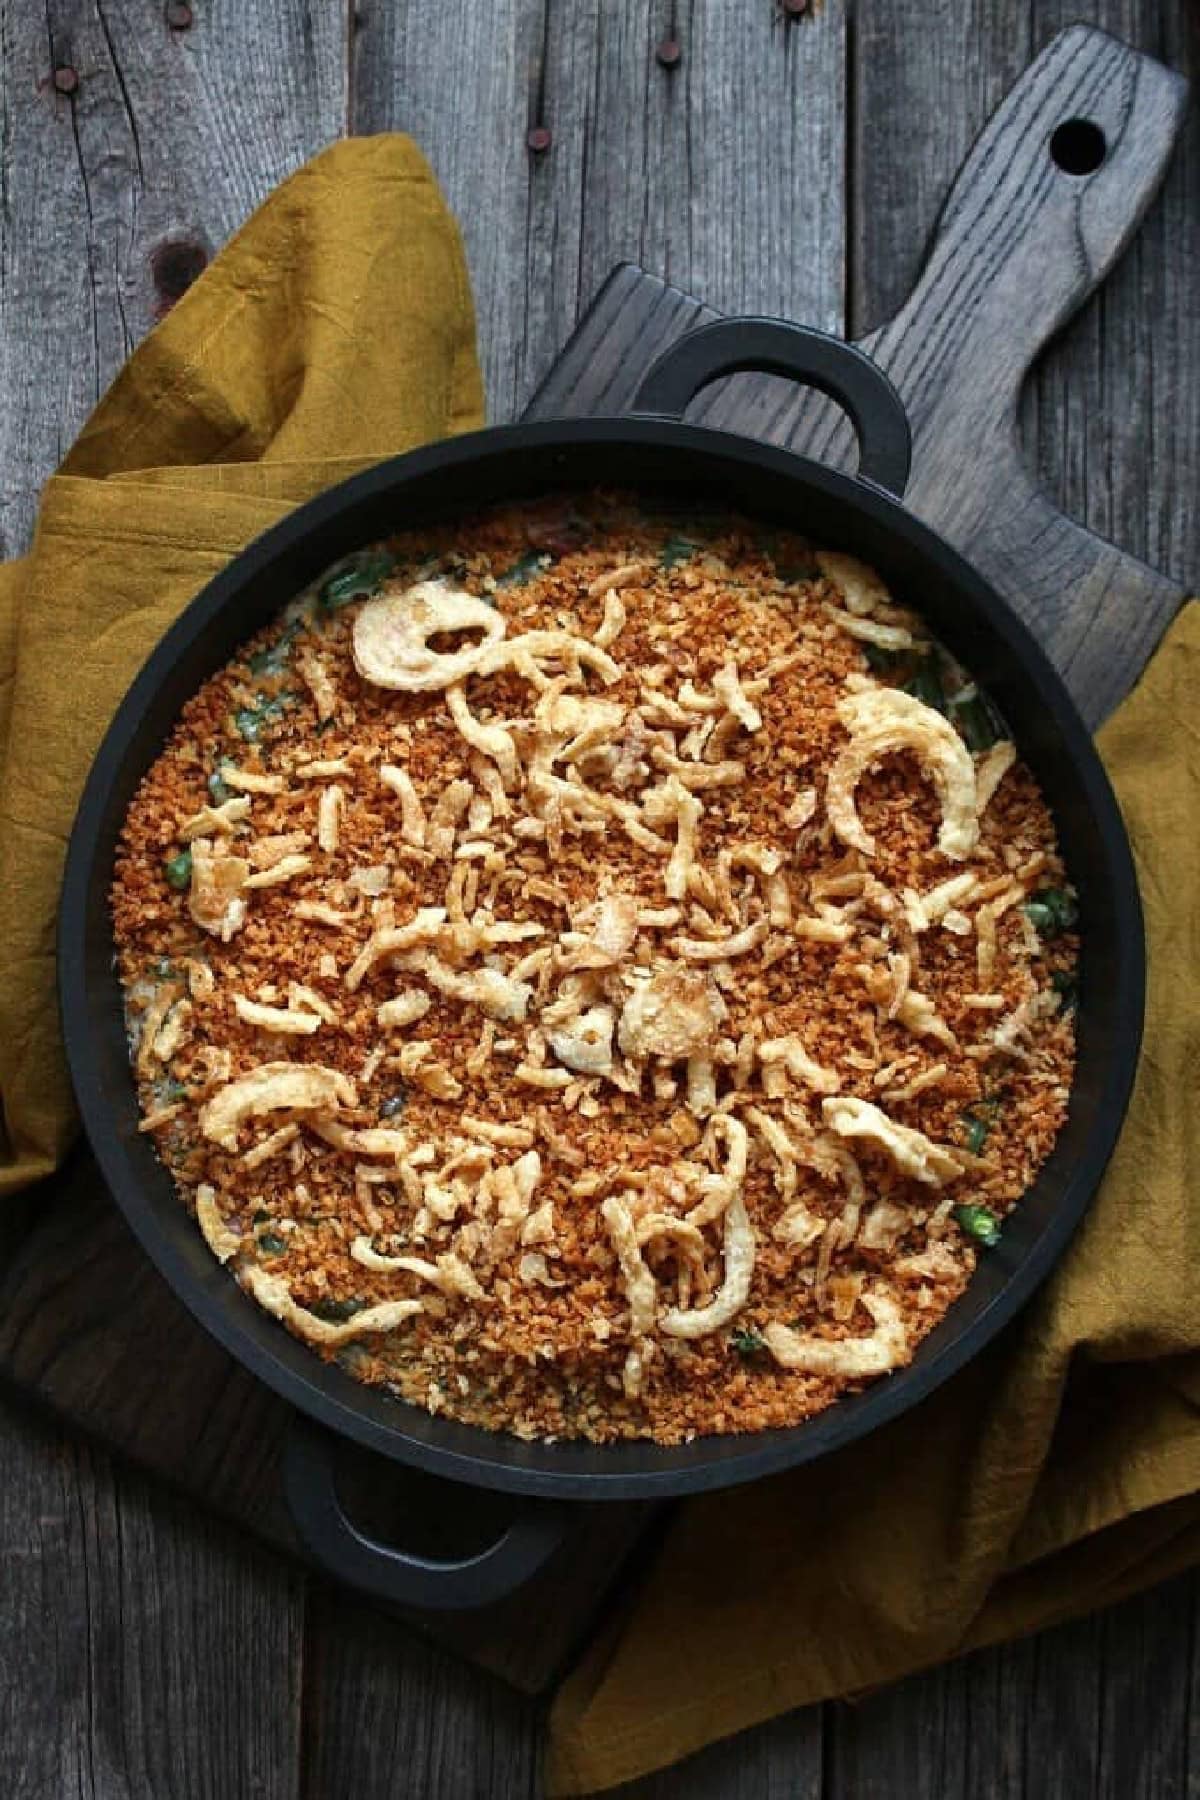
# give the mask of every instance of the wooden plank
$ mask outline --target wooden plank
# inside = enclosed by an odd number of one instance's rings
[[[241,0],[205,0],[187,31],[172,31],[157,0],[49,0],[45,7],[0,0],[0,553],[11,556],[25,545],[39,488],[128,354],[160,312],[278,181],[345,128],[346,7],[281,0],[267,7],[246,7]]]
[[[407,130],[430,161],[463,232],[475,298],[482,363],[492,417],[514,417],[528,384],[525,316],[530,276],[530,245],[538,170],[531,169],[525,134],[536,116],[545,29],[544,0],[514,0],[482,7],[449,7],[440,0],[413,0],[402,6],[372,5],[365,10],[356,36],[352,88],[352,129],[361,132]]]
[[[1200,1670],[1196,1639],[1197,1606],[1200,1601],[1200,1577],[1193,1573],[1162,1585],[1105,1613],[1093,1624],[1092,1649],[1101,1677],[1100,1729],[1097,1762],[1096,1800],[1120,1800],[1136,1795],[1141,1800],[1186,1800],[1200,1788],[1200,1712],[1196,1693]]]
[[[1127,253],[1105,284],[1047,353],[1025,397],[1022,424],[1027,454],[1052,499],[1068,513],[1194,591],[1200,576],[1200,552],[1193,511],[1183,500],[1200,477],[1200,309],[1196,305],[1195,272],[1200,256],[1200,113],[1194,101],[1200,75],[1200,38],[1187,0],[1093,0],[1088,12],[1110,32],[1190,76],[1194,102],[1160,195]],[[1078,16],[1073,0],[1040,0],[1034,11],[1036,49],[1054,29]]]
[[[40,486],[137,340],[275,183],[344,127],[345,9],[289,2],[254,10],[228,0],[197,6],[192,30],[170,31],[158,0],[52,0],[43,8],[0,0],[0,556],[24,548]],[[0,1793],[40,1800],[51,1793],[292,1797],[297,1792],[303,1580],[177,1500],[114,1468],[105,1453],[75,1446],[54,1427],[36,1426],[7,1404],[0,1411],[0,1532],[4,1569],[0,1632]],[[20,1237],[15,1214],[4,1222],[8,1249]],[[226,1410],[231,1454],[240,1422]],[[170,1342],[155,1346],[160,1370],[169,1362]],[[270,1672],[267,1682],[245,1680],[245,1669]],[[245,1437],[239,1453],[253,1457],[254,1437]],[[216,1416],[226,1395],[213,1387]]]
[[[827,1800],[824,1767],[821,1706],[802,1709],[720,1742],[678,1764],[647,1777],[606,1791],[610,1800]],[[893,1787],[888,1800],[908,1790]]]
[[[740,10],[717,0],[694,0],[683,17],[663,0],[589,0],[567,7],[531,0],[465,11],[417,0],[403,8],[369,8],[356,42],[355,129],[408,129],[426,152],[461,222],[475,291],[491,417],[514,417],[572,330],[580,309],[619,259],[634,258],[723,309],[785,312],[833,330],[841,324],[844,280],[842,216],[845,14],[833,5],[796,26],[771,4]],[[681,60],[669,71],[656,60],[655,47],[669,32],[680,42]],[[540,124],[551,132],[550,146],[538,156],[526,146],[527,131]]]
[[[861,1700],[828,1708],[826,1800],[891,1800],[895,1794],[953,1794],[963,1800],[1022,1800],[1029,1794],[1093,1797],[1097,1800],[1183,1800],[1189,1793],[1189,1730],[1196,1733],[1188,1682],[1199,1581],[1189,1574],[1105,1612],[925,1673]]]
[[[540,1709],[484,1674],[422,1642],[343,1590],[312,1582],[306,1657],[306,1745],[301,1792],[305,1800],[324,1800],[331,1795],[356,1795],[368,1800],[411,1794],[425,1800],[459,1800],[468,1794],[530,1800],[539,1792]]]
[[[183,1503],[114,1468],[106,1454],[80,1445],[6,1401],[0,1409],[4,1477],[0,1485],[0,1557],[4,1603],[0,1610],[0,1790],[8,1800],[40,1800],[70,1793],[97,1800],[136,1795],[162,1800],[252,1794],[264,1800],[291,1800],[298,1790],[303,1581],[265,1552],[251,1549]]]

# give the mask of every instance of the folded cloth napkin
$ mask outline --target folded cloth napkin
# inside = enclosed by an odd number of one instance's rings
[[[1200,684],[1200,626],[1194,605],[1176,623],[1138,690],[1105,729],[1101,744],[1133,834],[1149,927],[1151,973],[1146,1045],[1130,1118],[1102,1193],[1054,1280],[1000,1341],[911,1415],[817,1467],[680,1506],[649,1575],[563,1687],[552,1717],[549,1781],[559,1794],[613,1785],[792,1706],[892,1679],[923,1664],[1105,1604],[1200,1555],[1200,1320],[1189,1289],[1198,1229],[1186,1084],[1196,1068],[1197,802],[1200,768],[1193,704]],[[75,1129],[54,1014],[53,927],[65,841],[89,761],[123,690],[169,622],[230,555],[298,502],[378,457],[478,424],[482,413],[470,301],[458,237],[423,161],[404,138],[340,143],[282,186],[136,353],[45,493],[31,556],[0,571],[0,1083],[8,1145],[0,1154],[0,1192],[23,1185],[53,1168]]]

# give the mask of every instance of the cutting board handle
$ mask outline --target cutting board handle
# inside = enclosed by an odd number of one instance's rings
[[[998,439],[1014,441],[1021,384],[1039,352],[1103,279],[1126,247],[1162,178],[1182,120],[1188,85],[1180,75],[1097,29],[1076,25],[1057,34],[1008,93],[977,139],[947,197],[916,288],[897,315],[862,344],[890,376],[905,401],[917,444],[914,475],[921,482],[922,448],[937,439],[936,464],[961,484],[962,470],[978,464],[981,446]]]
[[[1089,722],[1096,723],[1115,705],[1145,662],[1182,595],[1176,584],[1064,515],[1043,492],[1020,451],[1018,411],[1022,383],[1048,341],[1103,280],[1130,240],[1162,179],[1183,119],[1188,87],[1182,76],[1097,29],[1076,25],[1057,34],[1013,87],[984,128],[949,192],[915,289],[895,317],[859,343],[893,382],[907,410],[913,436],[913,464],[904,504],[961,550],[1029,623],[1075,693]],[[785,441],[820,460],[845,463],[851,451],[844,419],[823,408],[798,421]]]

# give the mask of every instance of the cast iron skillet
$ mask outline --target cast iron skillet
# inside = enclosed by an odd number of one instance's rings
[[[1145,969],[1140,909],[1128,844],[1110,786],[1066,689],[1026,629],[967,562],[899,505],[909,467],[908,423],[896,391],[868,358],[840,341],[771,320],[741,320],[707,325],[671,347],[645,378],[629,417],[532,423],[483,431],[392,459],[305,505],[249,547],[204,589],[156,649],[122,703],[93,764],[68,849],[59,931],[61,1005],[68,1060],[86,1130],[111,1191],[143,1246],[184,1303],[227,1350],[298,1409],[287,1466],[288,1494],[302,1537],[333,1573],[384,1598],[421,1606],[473,1606],[495,1599],[527,1578],[561,1542],[571,1515],[561,1501],[662,1497],[729,1486],[820,1457],[905,1412],[979,1351],[1024,1303],[1058,1258],[1096,1189],[1124,1118],[1140,1040]],[[685,492],[791,527],[871,561],[993,695],[1048,798],[1080,900],[1082,951],[1076,1079],[1067,1122],[1051,1157],[964,1295],[904,1369],[799,1427],[678,1445],[527,1443],[439,1418],[370,1390],[314,1355],[250,1300],[210,1255],[138,1125],[107,902],[117,836],[132,795],[188,697],[259,627],[331,562],[358,547],[418,521],[561,488],[598,484]],[[526,1498],[496,1544],[463,1562],[434,1562],[368,1539],[348,1521],[335,1492],[335,1459],[339,1438],[456,1481]],[[741,437],[679,422],[689,399],[719,376],[749,367],[792,376],[833,396],[850,414],[861,444],[857,478]]]

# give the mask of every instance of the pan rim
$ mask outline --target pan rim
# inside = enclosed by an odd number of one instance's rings
[[[1089,736],[1063,683],[1027,628],[970,563],[880,486],[733,433],[644,416],[551,420],[489,428],[387,459],[307,502],[239,553],[196,596],[148,657],[119,706],[92,763],[68,846],[58,928],[59,994],[67,1062],[86,1133],[106,1184],[146,1253],[193,1316],[234,1357],[290,1404],[354,1443],[446,1478],[493,1491],[589,1500],[649,1498],[737,1485],[830,1454],[913,1408],[967,1363],[1014,1317],[1057,1262],[1096,1191],[1124,1121],[1141,1038],[1145,970],[1141,915],[1132,858],[1114,794]],[[397,1399],[384,1401],[395,1423],[368,1416],[359,1385],[266,1321],[286,1344],[276,1349],[248,1322],[259,1310],[216,1263],[203,1280],[160,1219],[157,1206],[134,1170],[105,1096],[89,998],[96,971],[86,929],[95,898],[102,829],[112,788],[137,743],[143,714],[182,657],[249,583],[346,512],[422,478],[521,452],[626,444],[763,468],[869,515],[954,586],[1007,644],[1037,699],[1054,713],[1103,848],[1121,949],[1115,973],[1117,1023],[1100,1108],[1050,1222],[983,1310],[921,1366],[904,1369],[800,1424],[755,1434],[697,1440],[693,1445],[534,1443],[435,1418]],[[404,1428],[410,1413],[443,1432],[426,1442]],[[654,1457],[657,1467],[622,1466]],[[246,1311],[222,1298],[230,1291]]]

